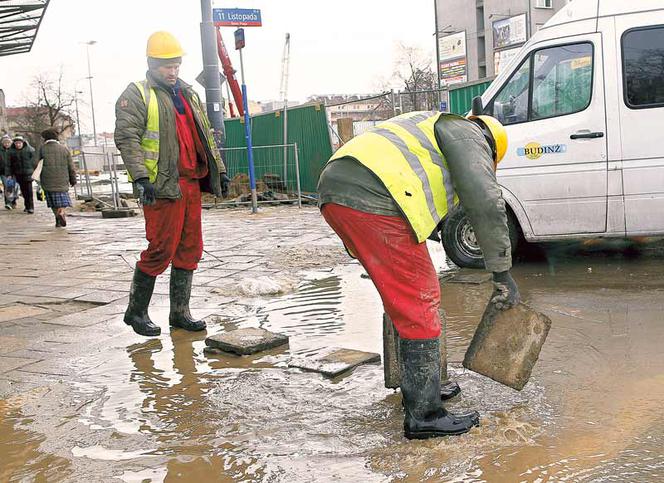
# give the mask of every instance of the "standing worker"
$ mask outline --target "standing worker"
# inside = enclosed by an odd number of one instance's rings
[[[178,40],[168,32],[159,31],[150,36],[147,45],[147,57],[148,69],[145,80],[130,84],[116,102],[115,140],[144,209],[146,235],[149,245],[137,262],[131,287],[129,304],[124,317],[125,323],[132,326],[136,333],[146,336],[158,336],[162,330],[150,320],[148,309],[156,278],[172,264],[170,282],[170,325],[192,331],[205,330],[206,322],[192,318],[189,308],[193,274],[203,253],[203,244],[201,222],[201,192],[208,192],[220,197],[227,192],[229,180],[208,119],[199,97],[192,87],[178,78],[179,70],[184,53]]]
[[[479,413],[457,414],[447,413],[441,402],[440,373],[440,285],[425,242],[438,228],[459,200],[469,218],[484,255],[486,268],[492,272],[495,289],[491,301],[504,310],[519,302],[518,289],[510,274],[511,254],[505,205],[494,171],[507,149],[507,137],[503,126],[493,117],[472,115],[470,119],[438,112],[414,112],[390,119],[345,144],[331,158],[321,175],[318,187],[322,214],[352,255],[357,257],[368,273],[381,296],[385,311],[393,322],[400,338],[401,388],[405,411],[404,430],[406,438],[415,439],[462,434],[479,424]]]

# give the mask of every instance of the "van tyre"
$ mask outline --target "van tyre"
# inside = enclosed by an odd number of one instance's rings
[[[441,236],[443,246],[448,257],[458,266],[462,268],[474,268],[483,269],[485,268],[483,256],[472,227],[468,218],[464,213],[463,209],[459,208],[450,215],[445,223]],[[508,210],[507,217],[512,256],[515,253],[520,240],[520,228],[513,215]]]

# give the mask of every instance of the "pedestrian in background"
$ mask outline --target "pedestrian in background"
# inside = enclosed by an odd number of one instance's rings
[[[30,214],[34,214],[34,198],[32,184],[33,183],[32,176],[35,166],[35,160],[34,149],[27,146],[23,136],[14,136],[13,145],[9,152],[10,170],[10,175],[14,177],[19,185],[24,199],[24,211]]]
[[[9,154],[12,147],[12,138],[8,135],[3,135],[0,141],[0,179],[3,185],[5,209],[10,210],[16,205],[16,197],[15,180],[10,175],[11,175]]]
[[[40,133],[44,141],[39,150],[38,161],[42,161],[42,168],[39,181],[44,191],[47,206],[52,209],[55,217],[56,227],[65,227],[67,223],[65,209],[72,206],[68,189],[76,184],[76,174],[70,152],[66,147],[58,142],[58,133],[54,128],[49,128]]]

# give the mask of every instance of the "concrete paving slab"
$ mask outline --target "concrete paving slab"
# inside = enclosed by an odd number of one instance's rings
[[[281,334],[275,333],[259,328],[243,328],[210,336],[205,340],[206,346],[241,355],[248,355],[288,344],[289,340],[288,336]]]
[[[34,359],[15,357],[0,356],[0,373],[7,373],[14,370],[24,367],[30,364],[34,364],[36,362]]]
[[[529,380],[533,368],[538,358],[551,326],[551,319],[522,303],[513,308],[505,311],[498,310],[491,303],[486,309],[465,356],[463,363],[464,367],[520,391]]]
[[[0,322],[4,322],[4,321],[21,319],[38,315],[48,313],[49,309],[22,304],[15,304],[5,307],[0,307]]]
[[[100,305],[107,304],[114,301],[124,297],[126,294],[122,292],[104,291],[100,291],[98,290],[77,298],[75,300],[92,303]]]
[[[327,377],[333,378],[353,369],[360,365],[371,363],[380,363],[381,359],[379,354],[360,351],[349,349],[338,349],[329,349],[316,356],[310,357],[295,358],[288,362],[288,366],[294,368],[298,368],[306,371],[317,372]]]

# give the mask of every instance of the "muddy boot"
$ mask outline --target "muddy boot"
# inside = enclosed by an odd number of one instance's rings
[[[451,399],[460,394],[461,390],[460,386],[456,382],[452,381],[447,381],[441,385],[440,393],[441,397],[441,401],[445,401]]]
[[[145,336],[159,336],[162,330],[152,322],[148,314],[148,308],[154,288],[156,277],[145,274],[136,267],[130,290],[130,300],[124,316],[124,321],[127,325],[131,325],[133,329],[137,334]]]
[[[446,412],[441,402],[439,338],[414,340],[402,339],[400,344],[401,360],[401,387],[405,410],[404,430],[405,436],[409,439],[422,439],[467,433],[473,426],[479,425],[479,414],[475,411],[465,414],[454,414]]]
[[[193,274],[193,270],[186,270],[173,267],[171,268],[170,289],[170,309],[169,322],[172,327],[178,327],[190,331],[200,331],[206,329],[206,323],[201,320],[195,320],[191,315],[189,307],[189,302],[191,294]]]

